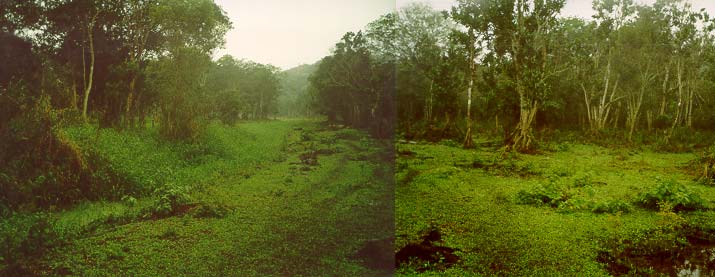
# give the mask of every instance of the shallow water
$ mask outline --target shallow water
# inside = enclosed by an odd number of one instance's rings
[[[627,255],[617,258],[606,254],[599,257],[599,261],[607,265],[607,269],[612,275],[619,276],[633,274],[649,274],[685,277],[715,277],[715,243],[691,243],[687,248],[681,249],[670,254],[665,253],[649,256],[631,255]]]
[[[673,269],[677,276],[682,277],[696,277],[715,276],[715,246],[712,245],[700,246],[695,245],[691,252],[685,255],[686,257],[683,262],[674,264]]]

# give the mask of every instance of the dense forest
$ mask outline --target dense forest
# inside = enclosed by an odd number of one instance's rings
[[[308,79],[317,67],[317,63],[308,65],[304,64],[281,72],[281,85],[280,94],[278,100],[278,110],[280,116],[293,117],[307,117],[316,116],[314,104],[314,98],[310,91],[310,87]]]
[[[705,10],[695,10],[685,1],[657,1],[652,5],[639,5],[627,0],[594,1],[595,16],[591,19],[560,17],[565,1],[461,1],[448,12],[435,11],[427,4],[410,4],[398,12],[385,15],[372,23],[362,32],[347,34],[336,47],[334,55],[324,60],[312,81],[319,94],[323,109],[332,116],[360,126],[358,118],[397,101],[398,132],[407,139],[461,139],[466,147],[471,147],[473,129],[501,134],[506,145],[520,151],[532,151],[539,140],[537,133],[558,130],[581,130],[599,137],[613,137],[629,142],[656,141],[667,145],[672,139],[691,141],[690,130],[713,131],[715,96],[712,92],[715,85],[713,34],[714,23]],[[387,99],[378,87],[394,81],[397,99]],[[360,97],[347,92],[352,86],[363,92]],[[331,88],[341,88],[339,97],[329,92]],[[377,124],[373,118],[365,117],[373,124]]]

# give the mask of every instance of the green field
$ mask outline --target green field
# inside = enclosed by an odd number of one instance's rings
[[[114,276],[265,276],[269,275],[346,276],[376,276],[390,273],[368,267],[356,254],[366,241],[389,238],[394,234],[393,215],[393,208],[392,164],[387,146],[356,130],[329,126],[315,120],[278,120],[240,123],[234,128],[211,123],[199,143],[190,144],[161,141],[153,128],[139,132],[119,132],[109,129],[98,130],[92,126],[65,128],[63,133],[88,153],[102,157],[111,171],[123,177],[117,185],[142,193],[127,195],[120,200],[85,202],[66,210],[59,210],[46,215],[50,237],[55,241],[45,243],[32,255],[23,256],[12,264],[20,273],[38,275]],[[21,229],[23,215],[19,214],[5,220],[3,225]]]
[[[448,141],[438,144],[404,143],[397,145],[396,188],[396,249],[418,243],[427,231],[437,229],[442,235],[439,245],[452,248],[460,258],[458,263],[448,267],[442,261],[432,262],[415,259],[399,268],[398,273],[408,275],[416,274],[454,276],[476,275],[545,276],[604,276],[626,274],[639,276],[648,275],[689,273],[681,263],[688,258],[692,264],[697,263],[695,253],[713,253],[714,248],[715,188],[693,181],[696,177],[688,163],[698,156],[692,153],[657,153],[647,149],[607,148],[591,145],[572,143],[558,144],[553,151],[532,155],[506,153],[487,147],[467,151]],[[645,193],[657,191],[658,186],[662,195],[670,195],[660,208],[650,209],[643,202]],[[713,274],[712,256],[704,259],[700,274]],[[680,212],[674,203],[699,204],[697,209]]]

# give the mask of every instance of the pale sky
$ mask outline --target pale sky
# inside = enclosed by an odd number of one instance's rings
[[[228,54],[240,59],[246,59],[261,63],[275,65],[285,70],[303,64],[313,63],[330,54],[332,48],[345,32],[363,30],[367,24],[382,15],[400,8],[412,2],[427,2],[437,10],[448,10],[457,1],[451,0],[430,0],[426,1],[416,0],[215,0],[226,12],[233,23],[233,29],[227,33],[225,48],[217,51],[215,58]],[[591,0],[568,0],[562,12],[562,16],[575,16],[589,19],[594,12],[591,7]],[[709,14],[715,15],[715,0],[691,0],[694,9],[706,8]],[[651,4],[656,0],[636,0],[637,3]]]
[[[261,63],[275,65],[285,70],[303,64],[313,63],[330,54],[332,48],[346,32],[362,30],[370,22],[384,14],[395,11],[395,0],[215,0],[225,11],[233,23],[233,29],[227,33],[225,48],[217,51],[214,56],[217,58],[225,54],[229,54],[237,58],[250,60]]]
[[[592,8],[592,0],[566,0],[566,4],[562,11],[562,16],[572,16],[590,19],[593,14],[595,14]],[[410,3],[415,2],[424,2],[429,4],[434,8],[438,10],[448,10],[458,1],[450,0],[396,0],[397,7],[398,9],[405,6]],[[690,0],[694,10],[698,10],[705,7],[710,16],[715,14],[715,0]],[[649,5],[655,2],[655,0],[635,0],[636,3],[641,4],[647,4]]]

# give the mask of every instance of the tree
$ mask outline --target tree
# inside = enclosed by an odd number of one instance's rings
[[[199,135],[201,127],[201,116],[205,114],[206,108],[204,103],[206,74],[211,63],[209,56],[199,49],[191,48],[176,48],[169,54],[150,64],[147,70],[150,81],[150,88],[158,93],[160,102],[160,133],[169,139],[188,140],[193,140]]]
[[[557,22],[556,16],[564,4],[563,0],[517,0],[513,2],[495,2],[490,19],[494,35],[494,50],[500,58],[500,62],[510,66],[510,80],[518,97],[519,107],[519,118],[513,134],[509,147],[519,151],[528,151],[533,145],[534,137],[532,127],[536,114],[543,102],[550,93],[550,82],[562,69],[553,63],[555,59],[551,56],[552,46],[555,37],[553,33]]]
[[[316,69],[318,65],[316,62],[315,64],[305,65],[301,65],[284,71],[279,74],[281,85],[281,89],[277,103],[279,114],[283,116],[289,116],[293,117],[300,116],[306,116],[310,117],[314,114],[311,108],[312,99],[309,93],[309,83],[308,78]]]
[[[447,70],[457,70],[448,58],[447,53],[451,43],[450,34],[455,25],[450,19],[443,14],[432,9],[429,5],[421,3],[412,3],[394,13],[390,13],[371,23],[367,27],[366,34],[371,51],[377,60],[395,62],[397,73],[396,94],[401,104],[396,108],[401,119],[399,128],[404,131],[407,137],[417,136],[421,130],[415,130],[415,125],[422,121],[430,125],[442,114],[436,111],[444,111],[440,107],[452,105],[447,99],[449,94],[453,93],[451,85],[452,80],[444,78]]]
[[[390,121],[394,107],[392,97],[395,79],[394,64],[390,62],[380,62],[373,57],[368,48],[366,40],[362,32],[353,33],[349,31],[336,45],[332,55],[322,59],[318,68],[310,78],[311,88],[315,95],[317,108],[322,113],[327,115],[329,120],[333,122],[338,121],[351,126],[369,130],[379,137],[386,137],[390,135],[393,127]]]
[[[467,121],[467,129],[463,145],[464,148],[473,148],[471,106],[472,108],[472,93],[475,86],[474,81],[477,68],[478,59],[484,56],[482,52],[488,39],[489,25],[487,14],[489,14],[489,9],[493,8],[492,3],[485,1],[475,1],[459,0],[457,7],[452,7],[451,17],[457,22],[468,29],[462,33],[458,31],[452,34],[456,37],[456,42],[464,46],[468,55],[466,59],[469,65],[467,77],[468,84],[467,89],[467,111],[466,115]]]

